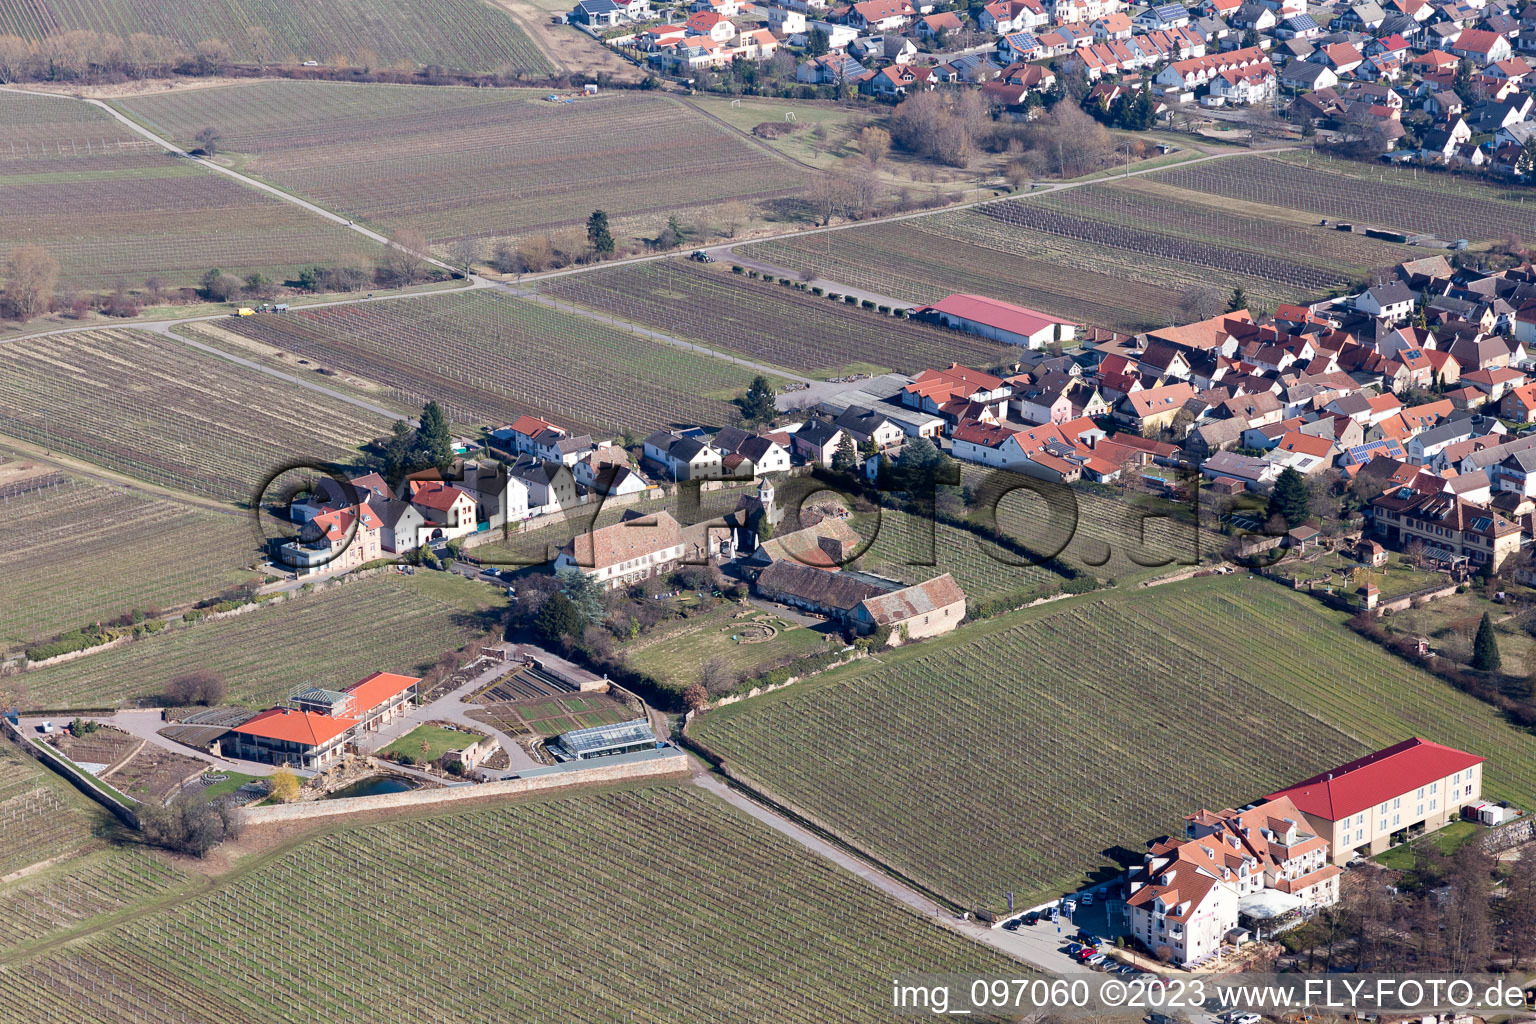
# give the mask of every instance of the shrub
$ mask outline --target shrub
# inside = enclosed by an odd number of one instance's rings
[[[148,801],[141,803],[137,809],[141,831],[147,843],[176,852],[201,858],[222,841],[238,837],[240,828],[237,810],[225,800],[211,801],[182,798],[163,806]]]
[[[732,265],[731,270],[733,274],[740,275],[744,273],[744,268],[740,265]]]
[[[872,310],[876,308],[876,304],[871,300],[866,299],[859,302],[862,309]]]
[[[842,298],[846,304],[852,305],[856,305],[859,301],[856,296],[850,295],[846,295]]]
[[[825,295],[825,289],[820,286],[814,286],[810,288],[812,294],[819,297]]]
[[[888,315],[891,313],[891,307],[882,304],[877,307],[879,314]]]

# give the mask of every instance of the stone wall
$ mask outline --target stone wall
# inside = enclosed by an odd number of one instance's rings
[[[663,778],[689,774],[691,770],[686,755],[679,752],[645,761],[600,765],[520,779],[512,779],[480,784],[282,805],[248,808],[243,813],[245,824],[255,825],[378,810],[408,809],[489,797],[515,797],[537,792],[601,783],[621,782],[645,778]]]
[[[1536,819],[1528,815],[1492,830],[1482,838],[1484,851],[1493,855],[1536,838]]]
[[[138,829],[137,814],[131,809],[132,799],[121,793],[109,784],[89,775],[47,744],[28,737],[6,718],[0,718],[0,729],[9,740],[65,778],[81,792],[107,809],[130,827]]]

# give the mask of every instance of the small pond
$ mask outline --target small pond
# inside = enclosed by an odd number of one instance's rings
[[[328,793],[323,799],[351,798],[409,791],[416,788],[415,783],[396,776],[376,776],[360,780],[344,788]]]

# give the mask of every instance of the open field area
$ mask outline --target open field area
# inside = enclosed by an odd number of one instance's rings
[[[655,1020],[871,1022],[888,1020],[889,978],[902,971],[969,971],[1013,977],[1020,966],[898,906],[852,876],[805,854],[783,837],[689,786],[584,793],[460,814],[333,830],[279,853],[216,889],[35,959],[10,963],[0,973],[17,997],[10,1011],[63,1002],[76,1022],[195,1020],[255,1022],[361,1018],[386,1005],[392,1018],[405,1019],[488,1019],[602,1021]],[[573,872],[571,851],[605,851]],[[271,941],[291,928],[312,938],[303,944]],[[466,967],[466,950],[497,949]]]
[[[928,366],[946,366],[953,361],[984,368],[1015,359],[1016,350],[975,336],[885,316],[789,287],[732,274],[728,267],[702,265],[681,259],[654,261],[608,270],[560,276],[541,284],[543,289],[562,298],[677,336],[693,339],[718,350],[735,351],[756,360],[821,377],[839,376],[854,371],[881,372],[892,369],[912,374]]]
[[[1453,175],[1334,159],[1307,151],[1272,156],[1251,156],[1172,169],[1153,175],[1158,182],[1250,203],[1274,204],[1320,217],[1351,222],[1358,228],[1365,226],[1396,229],[1412,233],[1430,233],[1448,241],[1464,237],[1472,241],[1501,240],[1531,224],[1536,215],[1536,201],[1520,186],[1488,184]]]
[[[1190,168],[1069,189],[904,220],[754,244],[745,253],[836,281],[914,302],[933,301],[952,291],[976,292],[1098,326],[1133,332],[1178,321],[1180,301],[1186,290],[1218,282],[1222,290],[1241,283],[1252,300],[1270,307],[1346,287],[1378,267],[1422,255],[1426,251],[1318,228],[1308,214],[1278,206],[1268,191],[1241,205],[1210,196],[1175,175],[1228,174],[1227,160],[1210,160]]]
[[[279,281],[295,275],[301,266],[372,259],[378,248],[363,237],[184,159],[178,159],[132,133],[100,109],[70,98],[0,92],[0,207],[6,210],[5,247],[29,243],[44,247],[60,264],[59,295],[66,296],[77,289],[109,290],[120,282],[136,290],[155,277],[165,289],[194,285],[206,270],[216,267],[241,277],[257,271]]]
[[[356,461],[358,446],[387,432],[387,419],[330,397],[190,348],[174,339],[126,328],[40,337],[6,345],[7,373],[0,377],[0,432],[154,483],[232,502],[250,502],[269,473],[299,460]]]
[[[571,426],[588,426],[610,434],[630,430],[641,434],[666,423],[730,423],[736,415],[726,401],[747,388],[753,372],[546,306],[484,290],[230,320],[221,328],[379,386],[383,393],[417,409],[427,398],[441,401],[458,424],[502,424],[528,412]]]
[[[1312,600],[1255,578],[1241,576],[1191,581],[1027,610],[828,674],[801,686],[709,713],[695,732],[740,770],[855,843],[965,905],[1001,909],[1005,890],[1018,891],[1024,906],[1065,890],[1114,859],[1138,858],[1146,840],[1178,830],[1183,813],[1239,805],[1280,785],[1416,734],[1489,756],[1485,793],[1529,804],[1536,799],[1536,739],[1503,723],[1493,710],[1355,636]]]
[[[56,708],[128,705],[157,698],[173,676],[203,668],[224,674],[229,686],[228,701],[261,707],[284,697],[297,684],[343,689],[375,670],[421,674],[442,655],[485,633],[501,601],[492,588],[449,574],[422,571],[413,576],[375,575],[223,620],[172,629],[123,646],[24,674],[28,706]]]
[[[660,626],[651,633],[623,645],[622,651],[630,665],[679,691],[699,681],[701,666],[715,658],[723,658],[732,672],[744,678],[754,676],[789,659],[809,656],[842,647],[844,642],[838,632],[803,626],[784,618],[752,607],[727,603],[705,617],[692,616],[681,621]],[[748,642],[747,636],[767,635],[771,629],[771,638]],[[742,618],[736,615],[742,610],[750,613]]]
[[[241,569],[259,556],[251,521],[244,514],[219,512],[77,477],[21,460],[12,460],[15,465],[32,465],[41,469],[20,479],[5,472],[11,464],[0,464],[0,514],[8,525],[0,534],[0,649],[35,641],[84,624],[111,619],[133,609],[168,608],[212,596],[254,575]]]
[[[660,232],[673,211],[685,217],[727,200],[758,202],[798,192],[805,172],[673,98],[650,94],[612,94],[570,103],[550,103],[527,93],[420,86],[355,85],[282,81],[171,93],[120,101],[119,106],[157,132],[185,142],[207,124],[222,131],[224,152],[238,155],[246,171],[384,231],[415,226],[437,245],[463,238],[486,240],[581,226],[594,208],[607,210],[619,242],[624,231]]]
[[[206,40],[222,41],[235,61],[285,63],[315,60],[321,64],[348,67],[413,69],[420,65],[438,65],[451,70],[544,74],[552,67],[512,19],[480,0],[436,0],[430,8],[405,0],[330,0],[325,4],[284,3],[279,0],[226,0],[213,4],[173,0],[12,0],[0,5],[0,34],[13,34],[33,40],[74,30],[90,30],[124,38],[140,32],[162,37],[189,51]]]

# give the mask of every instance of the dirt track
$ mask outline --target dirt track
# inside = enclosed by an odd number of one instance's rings
[[[595,75],[602,72],[619,81],[638,81],[643,77],[636,67],[575,28],[552,23],[550,12],[527,0],[494,0],[495,4],[510,15],[561,72]]]

